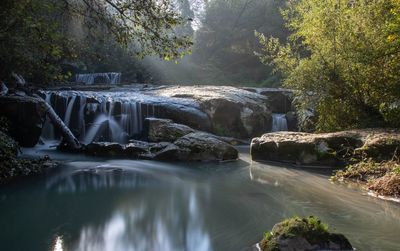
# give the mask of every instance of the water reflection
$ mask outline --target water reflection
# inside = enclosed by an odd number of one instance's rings
[[[260,239],[265,231],[284,218],[295,215],[305,216],[317,215],[333,229],[346,235],[358,250],[400,250],[398,240],[400,229],[400,205],[365,196],[358,191],[329,183],[326,176],[305,171],[250,162],[247,155],[242,155],[242,162],[218,164],[212,163],[192,164],[171,164],[146,161],[86,159],[70,162],[64,167],[41,178],[35,178],[23,183],[0,188],[0,225],[5,227],[0,229],[1,250],[103,251],[205,251],[248,250]]]
[[[128,208],[117,209],[102,227],[94,226],[85,226],[83,227],[76,245],[72,250],[87,251],[93,250],[116,251],[131,251],[154,250],[177,251],[193,250],[194,251],[211,251],[212,249],[209,236],[202,225],[203,220],[201,215],[198,210],[199,208],[197,194],[193,189],[186,191],[180,197],[183,207],[176,207],[176,199],[174,195],[167,198],[157,198],[157,200],[162,199],[162,204],[148,203],[142,201],[130,204]]]
[[[137,251],[148,250],[183,251],[189,250],[194,251],[212,251],[210,237],[204,226],[203,208],[209,204],[208,197],[208,187],[179,179],[179,171],[175,173],[176,167],[164,166],[163,172],[158,171],[157,164],[148,169],[143,169],[143,163],[139,162],[142,168],[135,167],[138,162],[128,161],[119,163],[118,168],[111,160],[111,163],[95,165],[88,169],[81,161],[73,163],[81,169],[67,170],[63,173],[49,178],[46,183],[47,189],[55,191],[59,196],[71,194],[75,197],[80,196],[85,198],[100,190],[111,191],[118,199],[114,202],[110,202],[112,207],[106,219],[99,221],[88,218],[89,222],[80,227],[78,236],[68,244],[69,250],[88,251],[102,250],[107,251]],[[127,192],[125,196],[121,199],[121,191]],[[192,172],[184,171],[186,175]]]

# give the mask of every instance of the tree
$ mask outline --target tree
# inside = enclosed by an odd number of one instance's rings
[[[399,7],[399,2],[395,0],[362,0],[358,1],[338,0],[329,1],[313,0],[288,1],[287,8],[282,12],[288,28],[292,32],[287,44],[281,44],[279,38],[267,37],[260,33],[256,33],[263,48],[260,58],[263,63],[274,66],[276,70],[282,73],[285,78],[284,85],[297,91],[299,108],[315,107],[320,116],[316,126],[319,130],[323,131],[376,126],[400,126],[400,80]]]
[[[173,28],[186,22],[175,9],[170,0],[153,0],[141,1],[119,0],[84,0],[80,1],[68,0],[5,0],[0,3],[0,55],[2,59],[0,66],[2,80],[8,77],[13,70],[23,74],[28,78],[45,81],[56,78],[60,72],[60,65],[66,61],[76,61],[84,48],[80,48],[82,37],[76,36],[76,30],[80,30],[80,34],[84,34],[86,41],[95,41],[100,37],[108,36],[107,42],[115,42],[119,45],[140,56],[148,54],[156,54],[163,58],[173,58],[180,57],[191,44],[189,36],[180,36],[174,32]]]
[[[253,35],[255,29],[259,30],[269,35],[285,38],[287,34],[284,28],[283,20],[279,13],[279,8],[283,4],[274,0],[217,0],[206,3],[204,16],[200,27],[195,34],[195,43],[192,56],[193,60],[207,78],[203,81],[209,82],[227,84],[239,84],[254,83],[259,84],[266,79],[270,77],[271,70],[261,64],[253,52],[259,48],[257,41]],[[273,79],[273,82],[279,82],[279,80]]]

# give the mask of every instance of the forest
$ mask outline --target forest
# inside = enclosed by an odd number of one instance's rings
[[[400,212],[400,0],[2,0],[0,4],[0,223],[0,250],[105,251],[162,251],[374,250],[399,250]]]

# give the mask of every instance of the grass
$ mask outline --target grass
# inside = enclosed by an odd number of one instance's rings
[[[367,185],[367,188],[372,191],[379,195],[397,197],[395,198],[400,198],[400,162],[397,160],[386,161],[380,162],[374,162],[371,158],[352,165],[347,166],[344,170],[337,171],[334,176],[331,177],[331,180],[336,181],[351,181],[360,182]]]

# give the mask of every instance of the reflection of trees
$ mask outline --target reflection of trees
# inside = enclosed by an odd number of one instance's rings
[[[71,175],[70,173],[53,177],[47,181],[47,188],[54,191],[59,195],[55,203],[62,200],[64,205],[68,202],[68,208],[62,208],[62,214],[68,225],[62,228],[62,232],[67,233],[67,238],[63,238],[68,250],[113,250],[117,251],[154,250],[177,251],[181,250],[206,251],[212,250],[208,233],[204,230],[201,206],[205,203],[199,203],[198,193],[200,188],[196,184],[176,179],[162,179],[163,174],[159,172],[160,180],[152,173],[127,172],[111,169],[100,171],[81,171]]]
[[[152,250],[178,251],[180,250],[207,251],[211,250],[209,236],[202,225],[201,209],[199,209],[196,187],[189,187],[186,191],[176,186],[168,187],[155,191],[151,188],[137,192],[132,193],[131,199],[125,199],[119,202],[118,207],[112,212],[112,216],[100,225],[86,224],[81,228],[79,238],[71,243],[75,250],[133,251]]]

